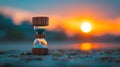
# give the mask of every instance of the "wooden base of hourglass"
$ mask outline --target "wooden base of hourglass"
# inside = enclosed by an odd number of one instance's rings
[[[48,55],[49,54],[48,51],[49,53],[48,49],[49,48],[32,48],[32,54],[35,55]]]

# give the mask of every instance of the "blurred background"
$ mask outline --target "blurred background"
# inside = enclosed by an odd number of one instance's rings
[[[21,49],[25,50],[26,48],[31,50],[34,39],[34,32],[32,24],[32,17],[39,16],[48,16],[50,20],[49,23],[49,25],[46,32],[47,37],[46,38],[48,42],[48,47],[49,45],[50,49],[58,49],[62,48],[67,49],[71,48],[87,50],[91,49],[106,48],[111,48],[113,47],[118,48],[120,40],[120,7],[119,9],[120,3],[119,5],[120,1],[118,0],[58,0],[60,1],[56,0],[1,0],[0,3],[0,48],[1,50],[8,49]]]

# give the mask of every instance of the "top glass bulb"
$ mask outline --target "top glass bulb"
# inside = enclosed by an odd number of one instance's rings
[[[47,26],[34,26],[35,33],[38,34],[44,34],[46,30]]]

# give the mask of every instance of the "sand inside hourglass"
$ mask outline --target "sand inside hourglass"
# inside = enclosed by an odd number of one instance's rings
[[[43,38],[36,38],[33,44],[33,48],[47,48],[47,41]],[[44,34],[46,30],[46,26],[34,26],[35,33],[38,34]]]
[[[38,38],[36,39],[35,40],[33,46],[33,48],[47,48],[47,43],[45,39],[43,38],[39,38],[41,39]]]

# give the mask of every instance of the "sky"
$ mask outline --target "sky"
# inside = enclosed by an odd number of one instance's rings
[[[120,7],[119,9],[120,4],[120,0],[1,0],[0,3],[0,13],[1,13],[7,16],[12,18],[15,24],[20,25],[22,21],[26,20],[31,21],[31,18],[34,16],[46,16],[50,17],[50,24],[48,30],[64,30],[64,32],[70,36],[75,34],[77,33],[81,33],[80,26],[82,22],[87,21],[92,25],[92,29],[90,33],[90,34],[97,35],[102,35],[109,34],[116,35],[120,35]]]

